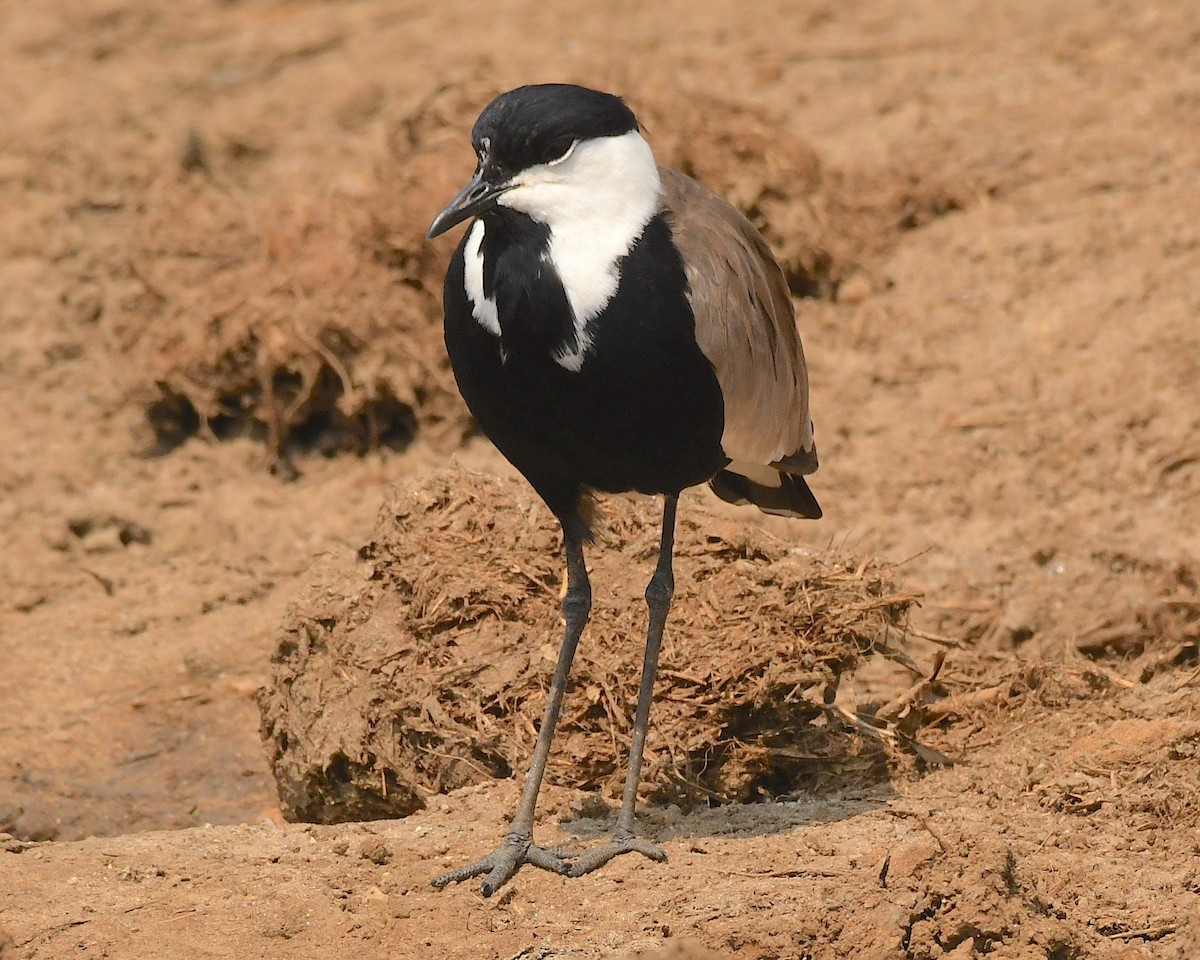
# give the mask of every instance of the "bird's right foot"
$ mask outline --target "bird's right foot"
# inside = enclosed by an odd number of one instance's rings
[[[562,875],[568,875],[571,865],[558,853],[550,849],[534,845],[530,836],[521,834],[509,834],[498,848],[482,858],[458,869],[444,873],[434,878],[430,883],[437,889],[487,873],[480,889],[484,897],[490,897],[515,874],[524,862],[545,870]]]

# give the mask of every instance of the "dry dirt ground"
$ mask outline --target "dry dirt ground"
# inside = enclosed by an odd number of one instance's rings
[[[1079,958],[1200,956],[1200,107],[1200,8],[1188,3],[886,0],[655,3],[203,0],[0,1],[0,531],[0,955],[18,957],[414,957]],[[484,776],[446,795],[426,786],[409,818],[322,826],[285,823],[260,732],[257,690],[277,683],[276,643],[312,599],[313,559],[352,578],[394,483],[423,483],[453,459],[480,475],[509,473],[465,417],[442,355],[435,297],[451,241],[422,244],[423,227],[471,165],[465,129],[491,93],[525,81],[582,81],[626,94],[660,154],[729,195],[761,225],[789,271],[810,363],[823,467],[813,482],[827,519],[795,525],[689,498],[695,516],[715,516],[786,553],[883,560],[897,591],[924,595],[891,655],[868,657],[812,722],[829,733],[802,777],[753,804],[647,803],[643,825],[671,854],[667,867],[627,859],[579,881],[525,871],[492,902],[468,885],[434,894],[427,878],[495,842],[516,799],[517,780]],[[582,843],[602,833],[612,786],[588,793],[558,774],[540,811],[541,838]],[[642,624],[634,557],[603,608],[609,624]],[[732,681],[675,649],[679,669],[714,685]],[[458,558],[434,547],[410,563],[453,573]],[[616,733],[587,763],[611,765],[624,746]],[[534,651],[556,640],[550,627],[521,635]],[[553,561],[528,590],[554,591]],[[461,762],[440,786],[471,781]],[[766,584],[770,563],[743,568]],[[510,741],[517,767],[529,738]]]

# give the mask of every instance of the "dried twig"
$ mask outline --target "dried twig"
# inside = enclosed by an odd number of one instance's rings
[[[1119,931],[1103,934],[1106,938],[1123,940],[1136,939],[1156,940],[1175,932],[1177,928],[1175,924],[1168,924],[1157,927],[1144,928],[1128,931]]]

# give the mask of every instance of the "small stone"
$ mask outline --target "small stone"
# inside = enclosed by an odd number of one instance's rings
[[[360,856],[378,865],[384,865],[390,860],[391,854],[387,847],[381,839],[374,838],[365,842],[360,849]]]
[[[578,816],[582,818],[597,819],[605,819],[610,813],[610,807],[600,795],[594,793],[588,795],[578,802],[577,808]]]
[[[899,880],[913,876],[923,864],[934,858],[940,850],[933,838],[917,837],[899,844],[891,850],[888,871],[888,880]]]

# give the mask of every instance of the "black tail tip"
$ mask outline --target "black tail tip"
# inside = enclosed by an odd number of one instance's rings
[[[821,519],[823,512],[813,493],[802,476],[783,473],[778,473],[779,482],[777,486],[769,486],[730,470],[723,470],[710,480],[710,486],[720,499],[735,504],[750,504],[769,514],[804,519]]]

